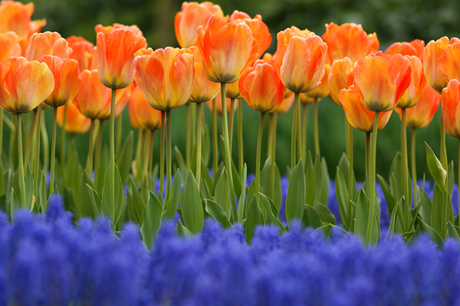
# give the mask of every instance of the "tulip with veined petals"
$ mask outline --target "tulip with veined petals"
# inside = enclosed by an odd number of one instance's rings
[[[67,103],[67,111],[65,125],[64,124],[64,107],[58,107],[57,114],[57,122],[61,127],[65,128],[66,132],[73,134],[82,134],[87,132],[90,128],[91,120],[82,115],[74,103]]]
[[[251,30],[253,37],[257,40],[258,44],[258,51],[259,57],[269,48],[271,43],[272,39],[271,35],[267,26],[262,20],[261,15],[257,14],[253,19],[247,14],[243,12],[238,11],[234,11],[230,17],[230,21],[238,19],[242,20],[248,25]]]
[[[391,55],[398,54],[413,56],[417,56],[422,62],[423,60],[423,53],[425,46],[425,44],[423,40],[416,39],[410,42],[398,42],[394,43],[387,48],[385,52],[385,54]]]
[[[59,57],[63,59],[68,57],[72,53],[72,49],[68,47],[68,43],[58,32],[46,32],[42,33],[37,33],[32,36],[26,51],[25,56],[28,60],[39,60],[42,56],[47,55],[53,55]]]

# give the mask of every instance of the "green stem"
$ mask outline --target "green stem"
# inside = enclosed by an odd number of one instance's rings
[[[146,183],[146,180],[148,168],[149,153],[150,149],[149,146],[146,141],[146,144],[144,148],[144,159],[142,165],[143,163],[142,174],[142,179],[143,183]]]
[[[197,145],[196,166],[196,179],[198,186],[198,191],[200,191],[201,169],[201,165],[202,137],[202,105],[201,103],[197,103]]]
[[[164,145],[165,131],[165,111],[162,111],[161,116],[161,126],[160,147],[160,182],[159,193],[161,198],[163,197],[164,187],[164,176],[165,168],[164,153],[165,149]]]
[[[23,154],[22,133],[22,123],[21,114],[17,114],[17,120],[18,142],[18,152],[19,156],[18,169],[19,173],[20,193],[20,200],[21,198],[20,206],[25,208],[26,204],[26,195],[25,182],[24,173]]]
[[[242,99],[238,99],[238,153],[239,169],[240,177],[242,177],[243,173],[244,158],[243,147],[243,124],[242,107],[243,109]]]
[[[150,132],[150,136],[149,153],[149,159],[148,164],[149,168],[148,170],[148,174],[152,175],[153,163],[153,155],[154,137],[154,130],[151,130]]]
[[[259,125],[257,142],[256,157],[256,196],[259,200],[259,196],[258,192],[261,191],[260,182],[260,172],[261,152],[261,144],[263,129],[264,115],[266,114],[263,112],[261,112]]]
[[[460,184],[460,138],[459,141],[458,158],[458,169],[457,176],[458,174],[457,186],[459,186]],[[460,235],[460,196],[458,196],[458,204],[459,212],[457,218],[458,222],[457,225],[459,228],[458,230]]]
[[[1,107],[0,109],[0,160],[2,159],[1,157],[3,157],[3,125],[4,111]]]
[[[122,114],[120,114],[117,118],[117,125],[116,144],[116,155],[117,159],[119,158],[120,154],[121,147],[122,129],[122,122],[123,122],[122,118]]]
[[[411,168],[413,185],[414,195],[414,208],[416,208],[418,203],[417,196],[417,185],[416,166],[416,146],[415,148],[416,141],[415,143],[416,137],[416,129],[412,127],[411,142]]]
[[[99,124],[98,132],[96,142],[95,162],[95,171],[94,186],[95,190],[97,187],[98,179],[100,174],[99,167],[100,169],[101,155],[102,139],[103,125],[104,121],[100,120],[98,120]]]
[[[365,145],[365,172],[366,178],[369,177],[370,171],[370,148],[371,136],[371,132],[366,132]]]
[[[33,150],[33,148],[35,140],[35,133],[37,126],[37,117],[38,107],[33,110],[32,120],[30,132],[28,136],[28,140],[26,148],[25,157],[25,164],[29,163],[30,165],[31,161],[30,159],[31,157],[31,153]],[[1,116],[3,116],[3,109],[1,109]],[[3,126],[3,124],[0,125]]]
[[[401,171],[403,185],[402,188],[402,194],[405,199],[405,221],[408,226],[410,223],[410,216],[411,218],[410,209],[409,193],[408,178],[408,170],[407,151],[407,147],[406,124],[406,109],[401,107],[401,141],[402,163],[402,167]]]
[[[318,100],[319,99],[315,98],[314,107],[314,136],[315,150],[315,154],[319,156],[320,156],[319,136],[318,127]]]
[[[166,136],[166,171],[167,175],[166,188],[166,195],[165,200],[166,202],[169,198],[171,185],[171,178],[172,176],[171,171],[172,165],[171,144],[171,110],[169,109],[167,110],[166,111],[166,122],[167,126],[166,131],[167,135]]]
[[[299,93],[299,98],[296,115],[297,117],[297,149],[298,161],[303,158],[302,147],[302,133],[301,129],[302,127],[301,122],[301,118],[300,99],[300,95]]]
[[[216,98],[214,98],[212,102],[213,105],[212,110],[212,122],[213,152],[213,175],[215,175],[217,171],[218,167],[218,150],[217,123],[217,117],[216,102]]]
[[[114,118],[115,110],[115,103],[116,89],[112,88],[111,106],[110,113],[110,165],[111,169],[110,182],[111,189],[110,196],[110,210],[111,214],[110,215],[115,217],[115,121],[115,116]],[[112,222],[113,228],[115,228],[115,220],[111,220]]]
[[[29,139],[30,130],[29,126],[30,120],[30,112],[29,112],[25,114],[25,121],[23,129],[24,136],[23,134],[23,140],[24,142]],[[25,144],[26,143],[23,143],[23,147]]]
[[[232,167],[231,154],[229,144],[229,135],[227,121],[226,98],[226,83],[221,83],[222,111],[222,117],[223,123],[222,125],[224,130],[222,132],[224,138],[225,156],[225,166],[227,170],[228,181],[230,186],[230,196],[232,203],[232,210],[233,220],[237,220],[236,208],[234,184],[233,181]]]
[[[94,151],[93,149],[94,143],[93,138],[94,140],[94,131],[95,119],[93,118],[92,117],[90,127],[89,144],[89,148],[87,162],[86,169],[87,173],[90,177],[92,180],[93,161],[93,155]]]
[[[49,192],[50,196],[52,194],[54,190],[55,170],[55,153],[56,145],[57,115],[57,107],[53,107],[53,126],[52,137],[51,156],[51,160],[50,179]]]
[[[277,114],[275,111],[273,114],[272,130],[273,130],[271,138],[272,136],[271,146],[272,144],[271,152],[272,156],[271,165],[271,174],[270,191],[271,191],[270,195],[272,200],[276,203],[274,198],[275,194],[275,169],[276,149],[276,140],[277,120]],[[278,209],[280,208],[279,206]]]
[[[440,160],[443,167],[447,172],[447,165],[448,165],[446,148],[445,133],[445,129],[444,129],[442,116],[441,115],[440,130]]]
[[[229,142],[230,152],[232,152],[233,134],[234,117],[234,113],[235,99],[232,98],[231,101],[230,111],[229,118]]]
[[[193,149],[196,145],[196,131],[195,127],[196,121],[196,110],[195,103],[191,103],[191,142],[191,152],[193,152]]]
[[[293,170],[296,164],[296,142],[297,122],[297,112],[298,112],[297,108],[299,107],[300,101],[300,96],[298,92],[294,93],[295,97],[294,96],[294,101],[293,118],[292,122],[291,143],[291,171]]]
[[[138,182],[142,181],[141,170],[142,169],[140,166],[142,163],[142,156],[143,158],[142,149],[144,147],[142,147],[144,136],[144,128],[140,127],[138,130],[138,139],[136,149],[136,158],[135,156],[136,164],[136,178],[137,182]]]
[[[307,148],[307,104],[302,104],[302,124],[303,140],[303,144],[302,149],[303,147],[302,153],[303,151],[303,155],[302,157],[304,161],[306,160]]]
[[[191,132],[192,128],[191,123],[191,113],[190,108],[191,103],[187,102],[185,106],[186,106],[186,157],[185,155],[186,161],[186,165],[187,169],[190,169],[191,163],[190,164],[191,156]]]
[[[268,141],[267,142],[267,157],[270,157],[272,160],[272,146],[273,136],[272,138],[273,130],[273,116],[275,112],[271,112],[270,114],[269,112],[268,132],[268,136],[267,137]]]
[[[40,148],[40,139],[42,139],[43,143],[43,151],[44,155],[43,160],[43,168],[45,172],[45,174],[48,170],[48,165],[50,161],[49,142],[48,134],[46,128],[46,126],[43,109],[39,109],[39,118],[41,138],[39,136],[38,140],[37,153],[37,158],[39,158]]]
[[[370,201],[367,229],[366,236],[365,240],[367,244],[371,242],[371,237],[373,229],[374,221],[375,199],[375,175],[376,153],[377,136],[378,128],[378,124],[379,116],[380,112],[375,112],[373,131],[371,136],[370,155],[370,167],[369,175],[367,179],[369,197]]]
[[[40,136],[42,109],[42,105],[40,104],[37,108],[37,124],[36,122],[37,127],[35,131],[35,143],[34,148],[35,152],[33,165],[34,169],[34,193],[35,195],[39,194],[37,193],[39,185],[41,172],[40,171]]]
[[[354,172],[354,167],[353,146],[353,128],[346,118],[346,124],[348,127],[347,131],[348,135],[347,140],[349,141],[347,149],[349,150],[347,152],[349,165],[348,178],[349,199],[351,200],[353,199],[354,187],[355,187],[353,182],[354,182],[353,178]]]
[[[65,128],[62,128],[61,131],[61,137],[60,150],[62,170],[63,169],[65,168],[65,161],[66,139],[66,133]],[[64,125],[65,127],[65,122],[67,121],[67,117],[68,105],[67,103],[64,107],[64,115],[63,119]],[[88,175],[91,175],[89,172]]]

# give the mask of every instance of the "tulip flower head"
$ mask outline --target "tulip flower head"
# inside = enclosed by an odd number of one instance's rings
[[[460,138],[460,81],[454,79],[449,82],[447,87],[443,89],[442,94],[442,110],[441,112],[443,125],[446,133],[455,138]]]
[[[285,89],[275,68],[271,65],[262,60],[257,60],[252,66],[248,67],[239,80],[239,88],[242,95],[250,107],[262,113],[274,112],[282,102],[284,98]]]
[[[414,56],[405,56],[410,60],[411,74],[411,82],[409,86],[405,92],[399,100],[397,107],[402,108],[410,108],[416,105],[419,99],[420,93],[426,82],[425,76],[424,76],[422,63],[418,57]]]
[[[15,32],[19,37],[24,38],[29,38],[33,34],[40,31],[42,27],[46,25],[46,19],[32,21],[31,17],[34,11],[34,4],[32,3],[24,4],[20,2],[12,1],[0,1],[0,33],[3,33],[11,31]]]
[[[42,33],[37,33],[32,36],[26,51],[25,56],[29,61],[34,60],[39,60],[42,56],[47,55],[51,55],[59,57],[63,59],[69,57],[72,52],[72,48],[69,48],[68,43],[59,33],[55,32],[46,32]]]
[[[70,47],[73,51],[69,57],[75,60],[79,63],[79,68],[81,73],[84,69],[93,70],[91,64],[93,57],[92,55],[95,49],[93,44],[82,37],[71,36],[66,39]],[[98,69],[95,66],[94,69]],[[95,57],[94,60],[95,62]]]
[[[226,83],[232,83],[237,81],[246,68],[259,57],[257,40],[253,36],[250,28],[243,20],[239,19],[229,22],[218,16],[214,15],[208,21],[206,27],[199,27],[196,44],[200,51],[206,76],[213,82]]]
[[[173,109],[184,105],[188,100],[192,93],[194,72],[194,59],[192,54],[186,53],[177,48],[168,48],[150,51],[151,55],[146,55],[136,56],[134,64],[134,77],[137,85],[141,90],[144,96],[153,108],[162,111]]]
[[[340,104],[340,99],[339,101],[338,95],[340,90],[348,87],[353,84],[353,74],[354,66],[349,58],[343,58],[345,59],[335,60],[333,63],[328,78],[328,86],[330,94],[333,100],[338,104]]]
[[[417,56],[423,63],[423,53],[425,46],[425,44],[423,40],[416,39],[410,42],[396,42],[389,46],[385,52],[385,54],[392,55],[397,54],[413,56]]]
[[[143,95],[139,87],[136,87],[133,91],[129,98],[129,107],[137,121],[143,128],[153,131],[161,128],[161,112],[151,107],[150,105]]]
[[[411,75],[410,60],[402,55],[386,55],[380,52],[375,54],[371,54],[362,58],[357,64],[354,70],[354,80],[364,97],[363,103],[368,110],[382,112],[388,111],[393,109],[409,86],[411,81]]]
[[[216,15],[222,18],[224,17],[221,7],[210,2],[206,1],[201,3],[193,2],[183,2],[182,4],[181,11],[176,14],[175,21],[175,29],[176,37],[181,48],[187,48],[192,46],[196,39],[197,35],[197,29],[201,26],[205,27],[209,18],[213,15]]]
[[[134,32],[123,27],[119,27],[111,30],[103,31],[97,33],[97,58],[99,78],[104,85],[113,89],[119,89],[127,87],[133,82],[133,73],[134,53],[145,46],[146,42],[144,37],[139,36]],[[98,30],[99,26],[96,26],[96,30]]]
[[[312,98],[320,100],[328,96],[329,94],[329,90],[328,83],[329,75],[331,70],[331,66],[329,64],[325,64],[324,67],[324,74],[320,82],[313,90],[306,93],[306,95]]]
[[[0,62],[4,62],[8,57],[13,56],[20,56],[22,52],[21,45],[20,47],[19,41],[19,37],[13,32],[5,32],[7,33],[0,34]]]
[[[442,73],[446,76],[448,80],[456,79],[460,79],[460,42],[454,42],[447,45],[445,50],[442,54],[439,60],[439,67]]]
[[[82,115],[74,103],[67,103],[67,113],[66,117],[65,128],[66,132],[73,134],[82,134],[87,132],[90,128],[91,120]],[[62,127],[64,124],[64,119],[65,107],[58,107],[57,112],[57,123]]]
[[[239,19],[243,20],[243,22],[247,24],[251,30],[253,37],[257,40],[258,44],[258,53],[260,57],[270,46],[272,39],[271,35],[267,26],[262,20],[261,15],[257,14],[254,18],[250,18],[248,14],[238,11],[234,11],[230,18],[230,22]]]
[[[32,61],[28,62],[24,57],[10,57],[0,64],[1,73],[0,86],[0,106],[11,114],[20,114],[29,112],[41,104],[53,92],[54,86],[54,81],[53,74],[45,63],[40,63],[37,61]]]

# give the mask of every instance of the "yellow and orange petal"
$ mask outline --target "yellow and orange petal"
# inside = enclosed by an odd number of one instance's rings
[[[67,133],[74,134],[82,134],[87,132],[90,128],[91,120],[82,115],[74,103],[67,103],[67,112],[65,125],[65,129]],[[65,106],[57,107],[57,123],[62,127],[64,124],[64,120]]]
[[[130,96],[129,101],[129,106],[130,112],[132,112],[138,123],[144,128],[150,130],[155,130],[161,128],[161,112],[151,107],[150,105],[143,95],[139,87],[136,87]]]
[[[10,1],[0,1],[0,33],[3,33],[11,31],[15,32],[19,37],[23,38],[27,38],[33,34],[40,31],[42,27],[46,25],[46,19],[32,21],[31,17],[34,11],[34,4],[32,3],[24,4],[18,1]]]
[[[449,135],[453,137],[460,138],[460,81],[454,79],[449,82],[447,87],[443,89],[442,94],[442,110],[441,112],[443,125],[445,130]]]
[[[348,87],[354,83],[350,80],[350,76],[353,77],[354,66],[349,58],[343,58],[345,59],[335,60],[332,65],[331,70],[329,74],[328,81],[329,92],[333,100],[338,104],[340,103],[338,96],[340,90]]]
[[[19,41],[19,37],[13,32],[8,32],[0,34],[0,62],[4,62],[8,57],[13,56],[21,56],[22,52],[21,45],[20,47]]]
[[[258,46],[258,53],[260,57],[269,47],[272,41],[272,38],[267,25],[262,21],[262,17],[258,13],[253,19],[247,14],[243,12],[238,11],[234,11],[230,18],[230,22],[231,21],[238,19],[242,20],[248,25],[251,30],[253,37],[257,40]]]
[[[85,117],[92,119],[102,119],[105,115],[105,108],[110,107],[111,95],[111,91],[100,82],[97,70],[85,70],[80,73],[81,85],[79,90],[74,98],[74,103]]]
[[[277,115],[278,114],[282,114],[288,112],[292,106],[294,101],[294,95],[292,94],[284,98],[280,105],[276,110]]]
[[[53,55],[59,57],[63,59],[69,57],[72,52],[72,48],[69,48],[68,43],[59,33],[55,32],[46,32],[42,33],[37,33],[32,35],[29,42],[28,47],[26,51],[25,56],[29,61],[34,60],[39,60],[42,56],[47,55]]]
[[[68,41],[69,46],[73,51],[69,57],[75,60],[79,63],[79,68],[80,72],[86,69],[91,70],[91,63],[92,55],[94,51],[94,45],[90,42],[81,37],[71,36],[66,39],[67,43]]]
[[[331,70],[331,66],[329,64],[325,64],[324,67],[324,74],[320,82],[313,90],[306,93],[306,95],[315,99],[320,99],[324,98],[328,96],[330,92],[329,91],[328,83],[329,75]]]
[[[396,42],[389,46],[385,52],[385,54],[392,55],[397,54],[413,56],[417,56],[423,63],[423,51],[425,47],[425,44],[423,40],[416,39],[410,42]]]
[[[460,43],[454,43],[446,46],[446,47],[439,59],[439,68],[443,74],[447,77],[448,80],[456,79],[460,79],[460,62],[459,64],[460,56]]]
[[[409,86],[401,98],[400,98],[396,107],[403,108],[410,108],[416,105],[420,95],[421,91],[425,85],[426,81],[423,71],[422,61],[416,56],[405,56],[410,60],[411,74],[411,82]]]

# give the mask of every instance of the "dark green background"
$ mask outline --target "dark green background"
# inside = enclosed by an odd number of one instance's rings
[[[225,14],[230,14],[235,10],[245,11],[252,16],[260,13],[269,27],[273,37],[273,41],[269,51],[273,52],[276,46],[276,32],[294,25],[302,29],[307,28],[320,36],[325,32],[325,23],[334,22],[340,24],[346,22],[360,23],[367,32],[376,32],[380,41],[382,50],[395,41],[410,41],[416,38],[422,39],[426,42],[444,36],[458,36],[460,21],[456,12],[460,11],[460,2],[454,0],[436,1],[398,0],[385,1],[377,0],[335,0],[267,0],[259,1],[227,0],[218,2]],[[181,2],[174,0],[145,1],[141,0],[82,0],[78,1],[62,0],[35,0],[35,12],[33,19],[46,18],[49,24],[42,30],[59,31],[64,38],[73,35],[82,36],[95,43],[94,25],[99,24],[108,25],[114,23],[137,24],[143,32],[152,49],[169,46],[177,46],[174,31],[174,16],[181,7]],[[345,148],[343,112],[340,106],[334,103],[329,97],[320,102],[319,113],[320,142],[322,155],[326,158],[333,178],[336,164]],[[389,123],[378,135],[377,172],[387,177],[390,163],[394,155],[400,148],[400,120],[394,113]],[[244,110],[244,139],[245,159],[249,166],[249,172],[253,172],[255,167],[255,146],[259,114],[245,105]],[[428,142],[439,155],[439,110],[434,121],[428,128],[419,131],[417,137],[417,159],[418,175],[426,171],[424,141]],[[291,112],[279,117],[277,161],[282,171],[289,162]],[[181,108],[173,111],[173,143],[183,151],[185,146],[185,109]],[[355,168],[359,180],[363,179],[364,134],[355,130]],[[449,159],[457,159],[457,141],[448,135],[447,139]],[[88,135],[76,137],[80,143],[78,147],[82,161],[86,158]],[[123,139],[127,136],[131,129],[126,109],[123,113]],[[312,118],[310,109],[309,117],[308,148],[313,150]],[[47,110],[47,124],[51,132],[51,110]],[[210,112],[206,109],[207,122],[210,123]],[[108,130],[105,134],[105,143],[108,144]],[[154,158],[157,162],[159,155],[156,151]]]

